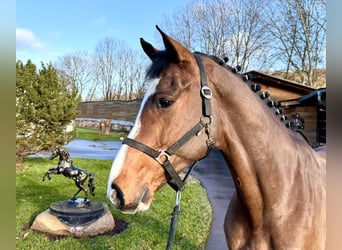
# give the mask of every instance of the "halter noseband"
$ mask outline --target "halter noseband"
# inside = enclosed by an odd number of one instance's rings
[[[198,54],[194,53],[197,63],[199,67],[201,80],[201,94],[203,107],[202,111],[202,115],[199,122],[179,139],[171,146],[165,150],[156,150],[146,145],[128,137],[123,140],[123,143],[140,151],[144,153],[152,158],[158,162],[164,169],[168,176],[168,183],[174,190],[178,192],[183,190],[186,178],[190,172],[191,168],[183,180],[180,177],[175,170],[170,161],[171,156],[175,154],[181,147],[193,137],[199,134],[199,133],[204,127],[208,138],[206,142],[208,148],[208,152],[212,149],[215,142],[211,134],[210,129],[212,118],[210,99],[212,98],[212,92],[208,85],[207,79],[202,61]],[[196,163],[195,161],[192,166]]]

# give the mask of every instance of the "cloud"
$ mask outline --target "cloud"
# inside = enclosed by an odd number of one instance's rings
[[[40,42],[38,40],[32,31],[28,29],[16,28],[16,45],[17,49],[41,49],[43,48],[43,44]]]

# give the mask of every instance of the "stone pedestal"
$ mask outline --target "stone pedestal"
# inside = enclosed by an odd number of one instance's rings
[[[107,205],[92,201],[85,203],[79,200],[73,201],[64,201],[56,202],[50,205],[50,208],[39,214],[35,219],[31,227],[34,230],[54,235],[60,235],[77,237],[94,236],[106,233],[114,229],[115,224],[114,219]]]

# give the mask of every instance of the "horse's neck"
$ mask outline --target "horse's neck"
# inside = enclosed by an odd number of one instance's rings
[[[264,103],[246,86],[233,75],[231,77],[232,83],[220,84],[219,89],[222,98],[218,100],[221,108],[219,115],[219,121],[220,127],[225,128],[220,133],[218,145],[225,157],[231,171],[236,187],[238,195],[240,196],[248,210],[253,211],[253,222],[262,219],[265,202],[273,202],[277,196],[281,197],[284,191],[288,189],[296,174],[296,164],[298,164],[299,158],[298,149],[304,147],[308,152],[311,150],[304,140],[298,137],[282,124]],[[288,165],[287,162],[293,162]]]
[[[59,159],[58,166],[61,170],[62,169],[68,168],[72,166],[72,161],[70,157],[62,156]]]
[[[63,155],[64,156],[60,156],[59,160],[59,164],[63,162],[71,164],[72,162],[71,158],[67,156]]]

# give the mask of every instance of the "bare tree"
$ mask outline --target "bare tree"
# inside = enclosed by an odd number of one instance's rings
[[[134,67],[135,68],[130,71],[132,72],[131,76],[129,80],[130,84],[131,85],[133,90],[129,98],[130,100],[133,99],[142,99],[144,95],[146,86],[145,85],[145,75],[147,67],[150,62],[150,61],[146,56],[146,55],[139,50],[139,53],[135,51],[134,64],[133,62]]]
[[[129,100],[141,97],[141,90],[144,89],[144,82],[142,76],[142,70],[145,66],[144,62],[141,58],[142,52],[136,52],[129,48],[125,42],[113,39],[114,38],[106,38],[98,43],[95,50],[93,68],[93,76],[94,80],[102,90],[102,100]]]
[[[203,0],[190,3],[183,9],[174,14],[173,20],[164,18],[164,25],[172,30],[171,34],[188,48],[192,50],[196,48],[202,52],[220,57],[228,56],[231,64],[235,65],[239,64],[243,71],[249,68],[258,69],[264,69],[272,66],[272,61],[267,58],[269,53],[267,49],[268,37],[265,31],[261,13],[266,1],[264,0],[242,0],[238,1],[222,0],[211,1],[207,0]]]
[[[98,42],[95,49],[94,56],[94,62],[93,67],[95,79],[94,79],[98,84],[102,92],[102,96],[103,100],[114,100],[114,85],[116,80],[115,75],[116,51],[119,46],[119,42],[111,38],[106,38]]]
[[[317,70],[319,66],[325,68],[326,30],[326,24],[325,1],[319,0],[278,0],[273,2],[268,13],[272,13],[267,18],[270,33],[273,39],[273,48],[277,56],[285,64],[286,77],[289,78],[290,73],[295,73],[299,74],[301,83],[310,86],[314,86],[314,83],[322,72]]]
[[[118,53],[118,62],[116,70],[118,77],[119,84],[118,85],[117,91],[118,99],[129,100],[132,98],[134,80],[135,58],[134,53],[131,49],[126,46],[127,47],[122,47]]]
[[[175,38],[184,44],[189,49],[215,55],[219,57],[228,56],[232,65],[240,65],[243,71],[252,69],[264,71],[273,68],[284,70],[288,73],[296,72],[300,74],[302,83],[312,86],[315,79],[319,78],[323,71],[317,69],[321,67],[325,68],[325,47],[326,27],[325,0],[278,0],[274,1],[264,0],[197,0],[187,5],[182,9],[176,11],[172,18],[164,18],[163,24]],[[288,79],[291,74],[287,74]]]
[[[195,44],[196,35],[197,31],[196,27],[198,27],[193,17],[193,11],[192,13],[193,6],[192,2],[186,6],[175,11],[172,17],[166,16],[166,14],[163,18],[162,24],[163,28],[167,29],[168,33],[173,37],[179,41],[187,48],[192,51],[196,49]],[[156,38],[161,40],[159,32],[156,32]]]
[[[74,52],[76,53],[71,53],[58,58],[58,60],[55,66],[58,70],[60,75],[61,75],[77,88],[78,92],[82,98],[82,99],[87,101],[91,99],[93,95],[91,94],[95,88],[90,75],[91,74],[89,62],[89,55],[85,52]]]
[[[227,23],[228,34],[227,41],[225,45],[225,51],[228,51],[228,55],[232,55],[232,63],[240,65],[243,71],[249,69],[265,70],[272,66],[274,62],[270,58],[270,52],[268,47],[269,41],[269,37],[267,32],[265,29],[263,12],[264,6],[270,1],[258,0],[239,0],[233,4],[231,3],[228,14],[229,16],[229,23]]]

